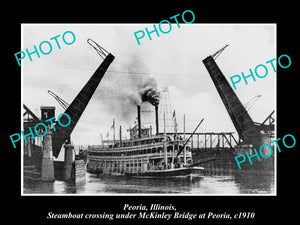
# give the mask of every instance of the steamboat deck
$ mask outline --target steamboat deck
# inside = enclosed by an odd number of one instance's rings
[[[163,135],[157,135],[152,137],[123,141],[122,143],[118,142],[114,145],[104,146],[90,146],[88,149],[88,156],[87,171],[91,173],[101,174],[122,175],[143,175],[147,176],[162,175],[164,174],[168,176],[173,172],[178,175],[193,171],[190,167],[187,171],[185,168],[192,164],[192,155],[190,146],[184,146],[185,140],[179,138],[178,140],[172,140],[170,136],[168,136],[165,142]],[[178,157],[176,157],[182,147],[184,149]]]

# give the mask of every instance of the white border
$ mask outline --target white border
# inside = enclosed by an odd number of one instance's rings
[[[254,197],[259,196],[277,196],[277,151],[274,151],[274,193],[266,194],[158,194],[160,193],[152,194],[118,194],[120,193],[112,194],[104,194],[106,193],[100,194],[76,194],[78,193],[73,194],[69,193],[63,194],[58,194],[54,193],[52,194],[24,193],[23,189],[24,185],[23,167],[24,165],[23,161],[24,141],[21,141],[21,196],[110,196],[114,197],[129,196],[141,196],[145,197],[152,196],[175,196],[173,197],[182,196],[242,196],[250,196]],[[21,49],[23,49],[23,30],[25,25],[30,25],[32,26],[37,25],[39,26],[43,24],[46,25],[60,26],[71,25],[99,25],[104,26],[102,25],[108,26],[123,25],[129,26],[127,25],[143,25],[136,23],[129,23],[124,24],[116,23],[111,24],[103,23],[104,24],[98,23],[62,23],[64,24],[56,23],[21,23]],[[277,58],[277,23],[223,23],[225,24],[219,23],[202,23],[204,24],[197,23],[193,23],[193,25],[210,26],[218,26],[247,25],[259,26],[260,25],[264,26],[265,25],[271,25],[275,26],[275,36],[276,60]],[[275,139],[277,139],[277,79],[276,75],[275,84]],[[21,65],[21,112],[23,111],[23,68]],[[21,130],[23,130],[23,117],[21,113]],[[183,26],[187,24],[179,24]],[[145,24],[150,24],[148,23],[142,23]],[[276,66],[277,69],[277,63]]]

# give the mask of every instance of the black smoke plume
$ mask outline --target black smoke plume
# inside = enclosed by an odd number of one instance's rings
[[[139,96],[140,94],[141,102],[148,102],[152,104],[153,106],[157,106],[159,104],[160,94],[157,90],[157,84],[154,78],[149,78],[142,86],[138,91]]]

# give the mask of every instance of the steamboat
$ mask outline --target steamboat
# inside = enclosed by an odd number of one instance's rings
[[[193,166],[191,147],[189,140],[191,136],[188,139],[175,133],[166,135],[165,121],[164,117],[164,132],[159,134],[158,113],[158,104],[152,104],[155,106],[156,132],[154,135],[151,126],[147,128],[141,124],[141,109],[139,104],[137,107],[137,123],[134,127],[129,129],[130,138],[122,141],[120,128],[120,139],[111,141],[102,141],[102,145],[89,146],[87,150],[87,171],[94,174],[115,175],[124,175],[146,177],[183,177],[202,174],[201,173],[205,168]],[[202,120],[198,125],[199,126],[201,124]]]

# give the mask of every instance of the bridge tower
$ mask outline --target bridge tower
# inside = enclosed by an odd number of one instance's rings
[[[167,87],[164,87],[161,93],[161,99],[159,107],[159,118],[160,124],[163,124],[164,122],[164,113],[165,115],[166,131],[167,133],[171,133],[174,132],[174,121],[173,117],[174,111],[172,111],[172,108],[170,98],[169,91]]]
[[[212,55],[209,56],[202,61],[208,71],[210,76],[213,81],[216,88],[237,131],[240,139],[243,142],[253,146],[258,151],[261,145],[266,144],[270,144],[270,140],[267,134],[264,133],[262,128],[256,124],[254,122],[243,105],[234,91],[218,66],[215,60],[228,45],[227,45]],[[267,147],[261,150],[264,155],[269,155],[271,150]]]
[[[105,73],[115,57],[99,45],[90,39],[88,39],[88,43],[94,48],[101,57],[104,60],[96,70],[92,76],[78,94],[72,102],[64,112],[69,115],[71,119],[71,124],[67,127],[63,127],[57,126],[55,130],[52,135],[53,141],[52,139],[53,149],[53,156],[58,157],[60,151],[63,144],[69,137],[83,113],[91,98],[99,84]],[[60,120],[62,124],[68,124],[68,118],[63,115]]]

